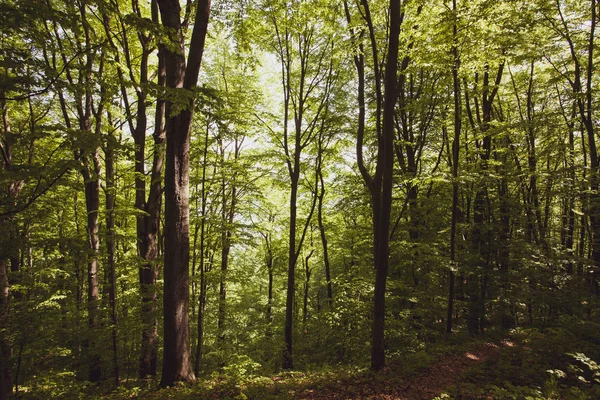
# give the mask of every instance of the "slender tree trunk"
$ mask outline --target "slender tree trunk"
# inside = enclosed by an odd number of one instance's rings
[[[100,326],[99,303],[99,258],[100,246],[98,213],[100,204],[100,157],[98,148],[96,148],[86,160],[84,169],[81,172],[84,178],[87,219],[87,224],[86,226],[89,252],[87,263],[87,305],[89,334],[92,338],[88,339],[85,343],[89,368],[89,381],[94,382],[101,380],[101,366],[99,348],[99,344],[95,337]],[[85,123],[83,129],[89,132],[90,128],[85,128]]]
[[[231,180],[229,194],[229,202],[227,194],[227,185],[225,179],[225,171],[223,170],[222,185],[222,211],[221,215],[222,219],[221,242],[221,268],[219,292],[219,303],[217,327],[218,331],[218,336],[223,344],[225,340],[226,308],[227,276],[229,261],[229,256],[231,248],[232,227],[235,214],[237,191],[235,179],[235,173]],[[223,169],[225,168],[225,155],[222,140],[220,138],[221,163]],[[237,139],[236,141],[234,158],[237,160],[239,153],[239,147]]]
[[[111,134],[107,140],[105,152],[106,178],[106,193],[105,197],[106,213],[106,237],[107,259],[108,292],[110,313],[111,317],[111,329],[113,360],[113,373],[115,381],[115,386],[119,386],[119,365],[117,343],[117,320],[116,297],[116,281],[115,258],[115,241],[116,237],[115,230],[115,199],[116,195],[115,178],[115,160],[114,149],[116,139]]]
[[[327,289],[328,306],[331,308],[333,304],[333,292],[331,278],[331,270],[328,249],[328,243],[326,235],[325,226],[323,220],[323,202],[325,194],[325,187],[321,169],[319,168],[320,191],[318,195],[317,217],[321,242],[323,250],[323,260],[324,264]]]
[[[164,159],[165,135],[164,123],[165,103],[162,99],[157,99],[153,137],[153,160],[150,186],[147,199],[144,204],[144,196],[136,200],[147,214],[142,219],[137,221],[138,225],[138,250],[143,262],[139,272],[140,289],[142,300],[141,312],[142,316],[142,341],[140,360],[139,376],[142,378],[156,375],[157,363],[158,337],[157,306],[157,292],[156,283],[158,276],[158,267],[156,260],[160,254],[158,233],[159,233],[162,198],[162,175]],[[158,61],[158,84],[161,88],[165,83],[164,53],[159,49]],[[135,163],[143,166],[145,152],[139,152]],[[141,193],[145,193],[145,181],[143,185],[139,184]],[[141,144],[142,140],[137,140]]]
[[[486,281],[490,266],[490,244],[491,233],[489,223],[491,210],[489,204],[488,186],[484,178],[477,189],[473,206],[473,219],[474,225],[471,240],[473,251],[478,254],[478,258],[467,278],[468,282],[467,289],[469,296],[469,302],[467,320],[468,330],[471,335],[477,335],[481,333],[481,328],[484,324],[485,315],[485,292],[482,288],[482,284]],[[481,92],[481,113],[477,97],[475,97],[475,106],[477,119],[480,123],[480,131],[483,137],[481,143],[479,159],[482,177],[487,177],[489,173],[489,163],[492,147],[492,139],[489,130],[493,115],[492,105],[497,94],[505,64],[503,60],[499,65],[494,82],[490,84],[489,65],[484,66],[483,86]],[[475,127],[467,95],[465,96],[469,118],[473,127]],[[476,271],[477,267],[483,267],[483,276],[479,275]],[[478,75],[476,74],[475,81],[478,85]]]
[[[266,313],[267,327],[266,336],[268,339],[272,337],[272,327],[271,327],[273,320],[272,310],[273,302],[273,274],[274,262],[272,250],[270,244],[270,239],[269,235],[265,235],[265,240],[267,244],[267,255],[266,260],[268,275],[268,300]]]
[[[450,238],[450,260],[448,300],[446,322],[446,333],[452,333],[453,321],[453,312],[455,281],[456,255],[456,232],[459,213],[459,195],[458,174],[459,166],[460,138],[462,123],[460,96],[460,82],[458,76],[460,65],[460,59],[458,54],[457,31],[458,16],[456,15],[457,5],[457,0],[453,0],[452,7],[455,19],[453,25],[453,40],[452,51],[454,62],[452,73],[453,79],[454,121],[454,136],[452,144],[452,173],[453,181],[452,208]]]
[[[304,288],[303,305],[303,309],[302,320],[304,329],[306,329],[306,325],[308,313],[309,286],[312,270],[309,265],[309,261],[315,250],[311,250],[309,254],[304,258],[304,267],[305,277]]]
[[[189,325],[189,168],[190,132],[194,103],[191,99],[184,104],[175,104],[173,99],[166,102],[166,160],[165,183],[165,214],[164,315],[164,350],[161,386],[172,386],[176,381],[192,382],[196,380],[191,364]],[[173,31],[172,43],[165,47],[166,87],[183,93],[191,91],[196,86],[203,53],[210,9],[210,0],[200,0],[197,6],[195,21],[186,62],[183,27],[180,18],[180,5],[178,0],[158,0],[163,25]]]
[[[11,372],[9,367],[9,363],[11,356],[11,347],[5,337],[8,324],[9,298],[9,289],[6,258],[0,257],[0,400],[6,400],[12,392],[12,383]]]
[[[297,206],[298,178],[296,172],[291,177],[291,185],[289,206],[290,212],[288,266],[288,280],[287,285],[285,323],[284,336],[286,347],[283,359],[283,369],[293,369],[293,360],[292,356],[293,352],[293,308],[295,289],[295,268],[297,260],[296,243]],[[296,170],[294,171],[298,171],[299,165],[299,156]]]
[[[205,259],[206,227],[206,205],[207,201],[206,180],[207,156],[208,152],[209,132],[209,122],[207,122],[205,136],[202,161],[201,200],[200,243],[200,247],[199,251],[200,255],[199,271],[200,277],[200,290],[198,302],[197,329],[197,340],[194,369],[195,374],[199,375],[201,363],[204,332],[204,313],[206,294]]]

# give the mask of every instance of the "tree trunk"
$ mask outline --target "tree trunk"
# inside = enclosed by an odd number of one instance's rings
[[[142,316],[142,339],[139,374],[141,378],[156,375],[157,363],[158,337],[157,306],[157,294],[156,281],[158,277],[158,267],[156,260],[159,255],[158,235],[160,224],[160,218],[162,201],[162,174],[164,159],[165,133],[164,125],[165,103],[163,99],[157,99],[153,137],[154,142],[153,149],[153,160],[150,186],[147,201],[143,203],[145,197],[140,197],[138,206],[148,214],[138,219],[138,242],[139,254],[144,261],[139,272],[140,289],[142,300],[141,312]],[[163,87],[165,83],[165,72],[163,51],[159,50],[158,60],[158,85]],[[144,153],[140,151],[135,165],[140,164],[143,169]],[[145,194],[145,182],[140,187]],[[138,142],[142,142],[141,137]]]
[[[98,382],[101,378],[101,368],[99,342],[94,338],[97,334],[100,327],[99,302],[99,258],[100,246],[98,212],[100,204],[100,160],[99,149],[95,148],[89,157],[86,157],[85,165],[81,172],[84,179],[87,219],[87,223],[86,227],[89,251],[87,263],[87,304],[89,333],[90,337],[84,344],[86,348],[87,356],[86,360],[89,366],[89,380],[92,382]],[[85,128],[85,123],[82,130],[90,132],[90,127]]]
[[[389,259],[389,235],[392,198],[394,151],[394,111],[397,97],[396,91],[399,36],[401,21],[401,6],[399,0],[390,0],[390,22],[388,51],[384,82],[385,94],[383,113],[382,150],[378,155],[378,169],[381,168],[381,194],[378,219],[376,229],[378,241],[376,249],[375,266],[376,272],[374,298],[374,311],[371,365],[374,370],[381,370],[385,364],[384,328],[385,314],[385,297],[386,283]]]
[[[12,392],[12,384],[11,371],[9,367],[9,363],[11,356],[11,348],[5,337],[8,324],[9,296],[9,289],[6,258],[0,257],[0,400],[5,400]]]
[[[197,380],[191,365],[189,322],[189,166],[190,132],[194,102],[192,98],[181,104],[176,104],[174,99],[166,102],[166,160],[165,183],[165,210],[164,317],[164,350],[161,386],[172,386],[176,381],[191,382]],[[159,4],[163,25],[173,31],[172,43],[165,47],[166,87],[181,93],[188,93],[196,86],[203,52],[210,10],[210,0],[202,0],[198,2],[186,67],[183,25],[180,20],[180,5],[178,0],[159,0]]]
[[[458,173],[459,167],[460,137],[462,125],[460,94],[460,82],[458,76],[460,65],[460,60],[458,52],[457,35],[457,21],[455,20],[453,24],[453,39],[452,52],[454,59],[454,63],[452,72],[453,80],[454,120],[454,136],[452,144],[452,171],[453,183],[451,220],[450,241],[450,259],[448,300],[446,322],[446,333],[452,333],[453,321],[453,311],[455,283],[456,253],[456,234],[459,212],[459,194]],[[457,0],[453,0],[452,5],[454,14],[454,18],[459,18],[456,14],[457,6]]]
[[[283,358],[283,369],[293,369],[293,308],[295,289],[295,268],[297,259],[296,246],[297,201],[298,181],[296,174],[291,175],[291,185],[289,206],[290,210],[288,265],[288,277],[286,297],[285,327],[284,332],[284,337],[286,346]],[[298,158],[298,167],[299,169],[299,156]]]
[[[308,309],[309,289],[310,279],[312,270],[309,266],[309,261],[315,250],[311,250],[310,252],[304,259],[305,280],[304,285],[303,308],[302,320],[303,324],[303,328],[306,329],[306,325],[308,314]]]
[[[271,327],[273,320],[272,312],[273,300],[273,274],[274,262],[273,255],[270,242],[270,237],[268,233],[265,237],[265,241],[267,245],[267,250],[266,263],[268,274],[268,300],[266,313],[267,327],[266,336],[269,340],[272,336],[272,332]]]
[[[481,115],[477,97],[475,97],[475,106],[477,114],[477,120],[481,121],[479,130],[483,136],[479,156],[481,174],[484,179],[477,190],[473,206],[473,220],[474,224],[471,241],[473,250],[478,256],[478,260],[472,265],[472,269],[467,277],[468,282],[467,289],[469,301],[467,320],[468,330],[471,335],[477,335],[481,333],[481,329],[484,325],[485,313],[485,291],[482,284],[487,281],[490,265],[490,238],[491,233],[489,224],[490,214],[488,186],[485,179],[489,174],[489,163],[492,147],[492,136],[488,133],[493,115],[493,110],[492,106],[500,84],[505,63],[503,60],[500,64],[493,84],[490,84],[489,65],[485,64],[481,100]],[[470,105],[466,96],[467,109],[472,126],[475,127],[470,109]],[[483,271],[483,277],[477,271],[479,266]],[[476,74],[474,83],[478,84],[478,75]]]
[[[321,242],[323,250],[323,260],[324,264],[327,289],[327,293],[328,305],[331,310],[333,303],[333,294],[331,278],[331,270],[328,249],[328,244],[323,218],[323,201],[325,194],[325,187],[321,167],[318,172],[320,184],[320,191],[318,195],[317,217]]]
[[[207,122],[205,134],[202,163],[201,198],[200,243],[200,247],[199,251],[200,255],[199,271],[200,277],[200,290],[198,302],[197,329],[197,339],[195,359],[194,370],[196,375],[199,375],[202,356],[202,352],[204,332],[204,312],[206,301],[206,288],[205,265],[206,229],[206,205],[207,201],[206,180],[206,174],[209,134],[209,122]]]
[[[235,172],[230,184],[230,200],[227,199],[227,186],[225,178],[225,152],[221,138],[220,145],[222,170],[222,211],[221,216],[222,220],[221,241],[221,268],[219,292],[219,302],[217,328],[219,340],[224,344],[225,338],[226,312],[227,273],[228,272],[229,256],[231,247],[232,227],[234,221],[237,196],[237,189],[235,179]],[[238,159],[240,146],[236,139],[234,159]]]
[[[109,304],[111,319],[111,329],[113,360],[113,372],[116,388],[119,384],[119,367],[117,345],[117,320],[116,297],[116,281],[115,258],[115,241],[116,237],[115,228],[115,199],[116,195],[115,178],[115,162],[114,149],[116,139],[111,135],[108,136],[105,152],[106,178],[106,193],[105,197],[106,211],[106,239],[107,259],[106,274],[108,278],[108,284]]]

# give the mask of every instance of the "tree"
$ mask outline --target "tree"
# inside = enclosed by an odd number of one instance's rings
[[[115,24],[111,25],[111,15],[104,14],[104,26],[116,60],[118,81],[123,103],[127,126],[132,133],[135,145],[135,206],[138,210],[136,217],[137,253],[141,260],[139,270],[139,280],[142,305],[141,309],[142,329],[139,377],[156,375],[158,342],[157,304],[157,293],[156,282],[158,274],[158,267],[156,261],[159,255],[158,236],[162,200],[162,172],[164,160],[165,133],[164,129],[165,101],[163,92],[157,94],[154,115],[152,162],[149,189],[146,180],[146,138],[149,117],[148,102],[152,83],[149,76],[152,72],[150,58],[154,50],[154,41],[156,34],[148,25],[148,21],[144,16],[145,10],[136,2],[132,2],[132,13],[124,17],[118,2],[114,3]],[[156,71],[156,90],[161,91],[165,84],[165,76],[164,45],[160,45],[157,56]],[[151,22],[158,25],[159,12],[157,0],[153,0],[150,5]],[[136,36],[139,43],[139,57],[134,57],[134,51],[138,49],[131,40],[129,27],[135,28],[132,34]],[[127,90],[131,85],[135,88],[135,101],[130,99],[131,93]],[[111,35],[113,31],[118,32],[118,40],[113,39]],[[135,77],[134,72],[138,72],[139,76]]]
[[[460,141],[462,122],[460,94],[460,86],[459,75],[460,61],[457,38],[458,31],[457,26],[457,1],[453,0],[452,5],[453,18],[454,18],[452,33],[453,42],[451,49],[454,60],[452,71],[454,110],[454,135],[452,143],[452,156],[451,161],[453,183],[452,202],[452,210],[450,234],[450,265],[449,278],[448,309],[446,319],[446,332],[451,334],[453,323],[453,310],[455,283],[454,265],[456,261],[456,233],[459,214],[459,185],[458,181]]]
[[[357,157],[358,167],[371,196],[371,204],[373,215],[373,223],[375,279],[371,361],[371,365],[374,370],[381,370],[385,364],[384,328],[385,324],[385,296],[389,257],[389,239],[392,198],[395,126],[394,121],[395,107],[397,99],[397,70],[400,27],[402,20],[400,0],[391,0],[389,4],[389,24],[388,51],[385,71],[382,75],[380,71],[378,48],[368,1],[362,0],[362,13],[367,25],[373,60],[377,100],[376,104],[377,140],[376,170],[373,176],[368,172],[363,156],[363,144],[365,132],[365,80],[364,76],[365,64],[361,43],[353,58],[358,74],[358,94],[359,110],[357,138]],[[346,14],[348,23],[352,26],[350,12],[346,3]],[[381,80],[384,85],[384,92],[381,91]],[[384,123],[380,127],[380,115]],[[356,36],[352,27],[352,35]]]
[[[323,5],[314,4],[328,18],[318,23],[315,11],[300,3],[292,2],[288,4],[271,4],[267,15],[269,23],[275,31],[275,43],[271,43],[281,67],[281,86],[283,94],[283,116],[281,124],[284,138],[275,137],[284,154],[284,161],[288,172],[290,193],[289,197],[288,264],[284,337],[286,347],[283,353],[283,369],[293,369],[293,345],[295,282],[296,266],[315,208],[317,196],[313,194],[308,213],[302,225],[298,222],[298,204],[300,195],[301,179],[303,175],[303,150],[313,142],[329,98],[333,76],[332,65],[329,58],[334,38],[330,35],[321,35],[317,29],[320,25],[331,23]],[[293,120],[293,129],[289,128]]]
[[[160,0],[159,5],[163,26],[171,30],[164,50],[166,82],[166,87],[172,90],[172,97],[166,101],[166,159],[165,182],[165,253],[164,276],[164,350],[161,386],[170,386],[179,381],[191,382],[196,380],[191,364],[188,310],[189,297],[189,162],[190,132],[194,102],[193,89],[196,87],[203,53],[210,11],[210,0],[198,1],[186,64],[184,28],[186,23],[181,21],[179,1]]]

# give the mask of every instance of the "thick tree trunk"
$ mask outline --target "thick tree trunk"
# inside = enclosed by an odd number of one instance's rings
[[[164,307],[164,348],[162,386],[169,386],[178,381],[196,381],[191,365],[189,326],[189,202],[188,194],[189,174],[189,123],[192,111],[184,110],[177,116],[167,118],[167,142],[165,186],[165,222]],[[167,103],[167,115],[171,114],[171,104]]]
[[[182,104],[175,104],[173,99],[166,102],[166,160],[165,183],[165,210],[164,319],[164,350],[161,386],[172,386],[176,381],[192,382],[196,379],[191,363],[189,324],[189,169],[190,134],[194,101],[191,99]],[[196,86],[203,52],[210,9],[210,0],[202,0],[198,3],[186,66],[183,26],[180,20],[180,5],[178,0],[160,0],[159,4],[163,25],[173,31],[172,43],[165,47],[166,87],[186,94]]]
[[[10,243],[11,235],[14,230],[11,217],[0,217],[0,239],[4,239],[9,242],[0,242],[0,400],[7,399],[12,393],[12,371],[11,367],[12,349],[12,343],[8,340],[9,312],[9,294],[8,261],[10,260],[11,266],[11,270],[17,266],[14,263],[14,249],[17,247]],[[2,110],[2,120],[3,136],[0,145],[4,161],[4,168],[7,172],[12,170],[12,136],[7,104],[4,91],[0,95],[0,106]],[[5,206],[6,209],[10,209],[14,204],[19,193],[22,183],[12,182],[6,187],[2,187],[3,193],[0,194],[0,205]]]

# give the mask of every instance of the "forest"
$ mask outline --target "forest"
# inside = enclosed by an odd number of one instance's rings
[[[0,155],[0,400],[65,398],[216,399],[599,399],[600,393],[600,162],[596,141],[600,136],[600,0],[1,0],[0,5]]]

